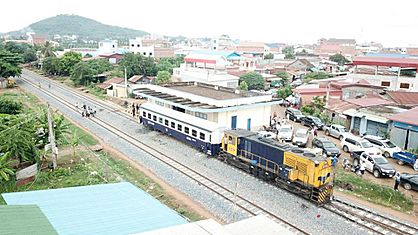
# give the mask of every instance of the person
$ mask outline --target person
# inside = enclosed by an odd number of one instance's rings
[[[51,88],[51,84],[49,82],[48,86],[49,90]]]
[[[41,83],[39,81],[38,84],[39,88],[41,88]]]
[[[364,175],[365,167],[365,163],[363,160],[360,164],[360,166],[359,170],[361,174],[362,177]]]
[[[395,191],[399,191],[398,189],[400,182],[400,173],[398,172],[396,173],[394,179],[395,177],[395,182],[394,189]]]
[[[81,115],[82,113],[82,117],[85,117],[85,110],[82,110]]]
[[[315,129],[310,127],[308,130],[312,136],[315,136],[314,130]]]
[[[350,165],[349,160],[348,158],[344,158],[343,163],[343,167],[344,169],[348,169]]]
[[[338,162],[338,160],[337,155],[334,155],[332,161],[332,166],[335,167],[336,167],[336,166]]]
[[[79,103],[77,101],[75,104],[76,109],[78,109]]]
[[[139,114],[139,104],[137,102],[136,107],[136,113]]]
[[[95,105],[93,109],[93,114],[95,115],[97,111],[97,107]]]
[[[313,130],[314,136],[317,137],[318,136],[317,131],[317,127],[315,126],[314,125]]]

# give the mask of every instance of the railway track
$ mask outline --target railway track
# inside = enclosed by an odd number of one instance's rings
[[[120,131],[112,125],[98,118],[90,118],[91,121],[104,128],[113,134],[121,138],[129,143],[154,157],[164,163],[176,170],[185,176],[190,178],[201,186],[213,192],[224,199],[234,204],[238,208],[242,209],[246,214],[254,216],[262,214],[268,217],[274,221],[286,227],[291,231],[297,234],[310,234],[266,209],[247,199],[237,194],[232,190],[220,184],[206,176],[190,168],[186,165],[150,146]],[[38,85],[27,79],[22,76],[21,80],[26,83],[42,91],[47,95],[59,102],[63,105],[76,112],[80,111],[72,104],[60,97],[54,94],[48,89],[44,89]],[[99,106],[109,110],[105,105],[86,96],[81,95],[74,91],[66,90],[76,96],[84,99],[88,99]],[[135,121],[127,115],[122,113],[117,114],[120,115],[132,121]],[[59,85],[62,89],[61,84],[55,82],[55,85]]]
[[[418,235],[418,227],[380,214],[369,209],[365,208],[343,201],[339,199],[334,199],[331,203],[325,206],[325,208],[347,219],[376,234],[393,235],[391,234],[408,235],[406,234],[414,235]]]

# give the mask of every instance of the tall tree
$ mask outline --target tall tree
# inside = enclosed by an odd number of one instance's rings
[[[291,45],[290,47],[285,47],[282,51],[285,55],[285,59],[294,59],[295,57],[294,49]]]
[[[277,92],[277,96],[280,98],[285,99],[293,93],[290,86],[288,84],[287,86],[280,88]]]
[[[4,50],[0,49],[0,77],[4,77],[6,78],[15,76],[19,76],[21,73],[21,69],[19,66],[20,63],[22,63],[22,59],[18,54],[9,52],[9,51]]]
[[[160,85],[163,84],[167,83],[171,81],[171,74],[167,71],[159,71],[156,78],[156,84]]]
[[[248,84],[244,81],[242,81],[239,85],[239,90],[244,91],[248,91]]]
[[[281,82],[282,80],[282,85],[285,86],[288,84],[290,77],[290,76],[287,72],[283,71],[279,71],[275,73],[276,76],[282,79]]]
[[[88,85],[92,82],[94,81],[94,76],[96,73],[97,72],[86,63],[84,62],[78,62],[74,67],[71,73],[71,78],[77,86],[78,85],[83,85],[87,86]]]
[[[71,51],[70,52],[66,52],[60,59],[60,72],[61,74],[66,76],[70,75],[71,72],[76,64],[82,61],[82,57],[80,53]]]
[[[42,70],[46,73],[50,75],[59,75],[60,73],[60,59],[55,57],[48,57],[44,59],[42,63]]]
[[[140,74],[150,76],[156,76],[157,72],[158,72],[154,59],[150,57],[145,57],[139,54],[129,53],[123,55],[123,57],[119,65],[120,70],[122,71],[126,68],[127,72],[127,76],[130,77],[134,75],[138,75]]]
[[[53,44],[48,41],[42,46],[41,50],[41,54],[44,58],[51,57],[55,57],[54,48]]]
[[[253,90],[260,90],[264,89],[264,80],[262,76],[258,73],[254,72],[250,72],[240,76],[240,83],[244,81],[247,83],[248,87],[248,89]]]
[[[330,55],[330,60],[337,63],[341,66],[347,64],[345,63],[351,62],[341,54],[337,53],[339,54],[335,54],[331,56]]]

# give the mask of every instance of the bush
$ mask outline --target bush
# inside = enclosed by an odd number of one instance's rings
[[[21,109],[22,111],[23,106],[21,102],[18,102],[5,97],[0,97],[0,113],[4,114],[8,114],[13,115],[20,113]]]

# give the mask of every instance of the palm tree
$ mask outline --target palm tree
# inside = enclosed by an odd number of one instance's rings
[[[9,181],[11,176],[15,174],[15,172],[11,165],[13,164],[13,160],[8,159],[10,158],[10,154],[11,153],[7,152],[2,155],[0,155],[0,182],[5,181]]]
[[[54,48],[53,44],[48,41],[42,46],[41,50],[41,54],[43,57],[44,58],[51,57],[55,57],[54,50]]]

